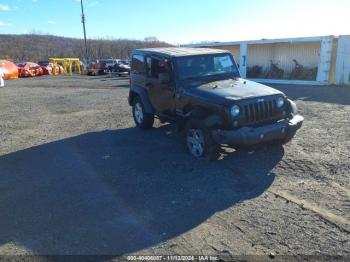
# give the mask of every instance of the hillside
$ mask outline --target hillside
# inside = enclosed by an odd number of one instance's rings
[[[84,43],[83,39],[78,39],[46,35],[31,34],[21,35],[8,35],[0,34],[0,59],[8,59],[17,62],[46,60],[50,57],[78,57],[82,59],[85,57]],[[88,40],[88,51],[90,59],[108,58],[112,57],[117,58],[126,58],[130,57],[131,51],[136,48],[153,47],[159,47],[170,46],[169,44],[159,41],[156,38],[150,37],[144,40],[146,41],[121,39],[111,40],[100,39]]]

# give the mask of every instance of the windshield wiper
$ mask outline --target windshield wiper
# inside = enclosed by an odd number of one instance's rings
[[[197,76],[193,77],[189,77],[182,80],[188,81],[193,80],[203,81],[203,76]]]

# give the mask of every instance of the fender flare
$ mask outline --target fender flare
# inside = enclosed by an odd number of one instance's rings
[[[222,116],[216,113],[211,113],[200,110],[202,109],[197,108],[193,110],[184,115],[184,118],[185,122],[192,118],[196,119],[201,120],[206,127],[210,128],[215,126],[219,126],[224,124],[224,121]]]
[[[210,128],[214,126],[219,126],[224,124],[223,118],[219,115],[217,114],[213,114],[211,115],[204,120],[205,125]]]
[[[132,105],[134,97],[138,95],[141,99],[147,113],[154,113],[154,110],[149,98],[147,91],[143,88],[135,86],[131,86],[129,92],[129,100],[128,98],[129,105]]]

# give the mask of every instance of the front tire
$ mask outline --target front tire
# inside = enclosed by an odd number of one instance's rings
[[[217,160],[220,156],[220,145],[216,143],[213,139],[211,134],[211,130],[204,125],[201,121],[189,120],[186,126],[185,131],[185,141],[187,148],[191,155],[197,158],[206,158],[209,160]]]
[[[133,102],[132,110],[133,114],[133,116],[136,126],[142,129],[149,129],[153,127],[154,121],[154,115],[146,112],[144,106],[140,97],[136,97]]]

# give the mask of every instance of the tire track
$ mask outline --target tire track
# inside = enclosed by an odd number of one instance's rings
[[[348,233],[350,233],[350,220],[347,219],[343,217],[339,216],[324,208],[314,204],[308,201],[299,199],[296,197],[284,191],[281,191],[273,189],[269,189],[268,191],[276,196],[280,197],[297,205],[304,209],[308,209],[308,210],[312,211],[330,223],[335,225],[335,226],[339,227]]]

